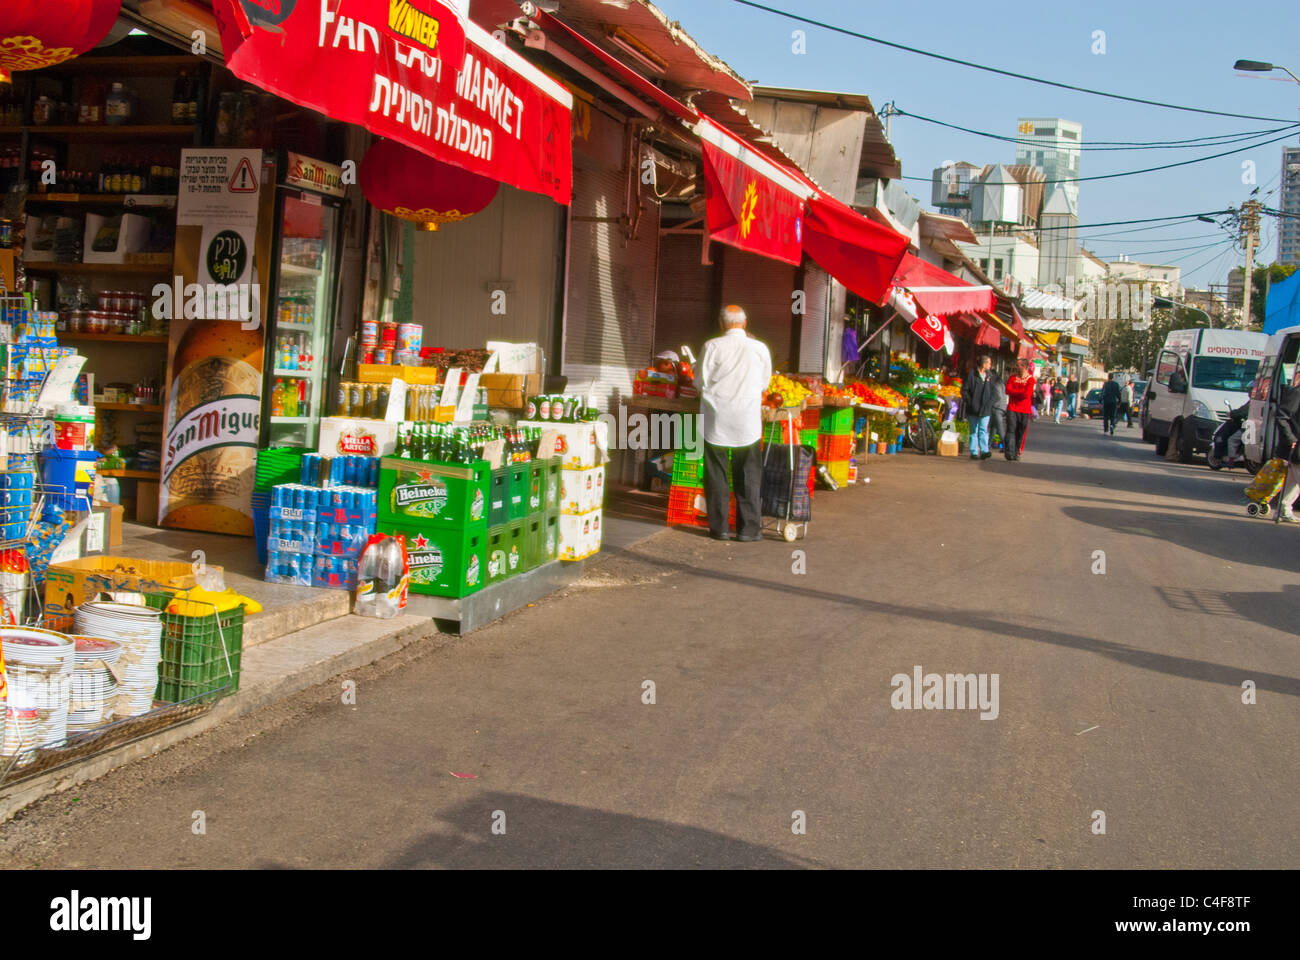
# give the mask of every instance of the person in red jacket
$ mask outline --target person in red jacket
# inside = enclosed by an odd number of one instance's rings
[[[1008,461],[1019,460],[1023,451],[1027,427],[1032,415],[1032,400],[1036,383],[1030,362],[1023,359],[1017,362],[1015,374],[1006,382],[1006,390],[1008,401],[1007,424],[1007,436],[1004,440],[1004,453]]]

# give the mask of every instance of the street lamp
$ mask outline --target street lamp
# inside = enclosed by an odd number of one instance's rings
[[[1286,73],[1296,82],[1300,85],[1300,78],[1285,67],[1265,62],[1241,59],[1235,61],[1234,70],[1249,72],[1269,72],[1275,70],[1280,70]]]
[[[1176,306],[1181,307],[1186,310],[1199,313],[1204,316],[1209,327],[1213,329],[1213,318],[1204,310],[1181,301],[1174,300],[1171,298],[1160,296],[1153,297],[1153,306],[1157,308],[1162,308],[1171,309]]]

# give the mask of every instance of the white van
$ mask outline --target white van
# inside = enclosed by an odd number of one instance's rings
[[[1263,333],[1209,328],[1171,330],[1158,357],[1153,379],[1148,383],[1141,420],[1144,441],[1155,443],[1157,455],[1167,456],[1172,441],[1174,454],[1182,463],[1190,462],[1194,453],[1208,450],[1214,432],[1231,410],[1247,402],[1251,385],[1265,356],[1269,337]]]
[[[1282,388],[1293,385],[1297,370],[1300,366],[1300,326],[1294,326],[1277,331],[1268,338],[1265,357],[1251,392],[1249,418],[1243,429],[1244,453],[1248,461],[1257,466],[1276,456],[1285,455],[1285,451],[1277,451],[1278,439],[1273,417],[1273,407],[1280,400]]]

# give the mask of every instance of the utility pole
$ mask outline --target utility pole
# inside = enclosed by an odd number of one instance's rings
[[[1245,242],[1246,262],[1243,290],[1243,323],[1248,329],[1252,322],[1251,305],[1255,248],[1257,241],[1260,218],[1260,202],[1252,199],[1243,203],[1240,212],[1240,228]]]

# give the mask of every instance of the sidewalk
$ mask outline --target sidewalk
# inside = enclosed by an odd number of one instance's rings
[[[194,719],[99,754],[10,785],[0,785],[0,823],[37,800],[101,776],[138,759],[159,753],[228,721],[245,716],[336,677],[382,659],[418,641],[450,643],[459,638],[441,632],[432,617],[406,615],[386,621],[349,614],[351,593],[263,582],[252,541],[246,538],[163,530],[126,523],[121,547],[111,549],[113,555],[133,558],[193,562],[192,551],[204,550],[207,563],[223,566],[227,585],[263,604],[264,610],[245,624],[240,689]],[[611,518],[605,525],[605,549],[587,564],[586,571],[602,560],[665,530],[667,526]]]

